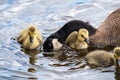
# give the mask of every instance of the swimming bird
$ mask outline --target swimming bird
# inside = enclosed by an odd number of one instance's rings
[[[42,42],[42,36],[40,32],[35,25],[30,25],[29,27],[21,31],[17,39],[17,41],[21,44],[23,48],[28,49],[32,49],[30,50],[38,48],[41,44]]]
[[[96,50],[89,53],[85,56],[85,58],[88,64],[93,67],[108,67],[112,65],[116,65],[117,61],[120,60],[120,47],[115,47],[113,51],[113,54],[112,52],[108,52],[103,50]]]
[[[116,66],[118,64],[118,60],[120,60],[120,47],[116,47],[114,50],[114,55],[116,64],[115,62]]]
[[[82,28],[77,32],[78,31],[73,31],[68,37],[65,42],[67,45],[74,49],[78,49],[76,50],[80,49],[84,49],[88,48],[89,38],[89,33],[87,29],[83,28]]]

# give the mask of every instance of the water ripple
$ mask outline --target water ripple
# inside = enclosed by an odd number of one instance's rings
[[[107,1],[99,0],[55,0],[51,1],[45,0],[1,0],[0,3],[0,55],[0,80],[81,80],[100,80],[105,79],[114,80],[114,76],[119,76],[115,74],[114,70],[115,71],[114,67],[98,69],[90,69],[90,67],[86,65],[86,64],[83,57],[86,53],[85,53],[81,56],[82,52],[78,53],[74,51],[70,51],[72,52],[64,54],[64,52],[54,52],[53,55],[47,56],[44,55],[44,52],[36,51],[22,51],[19,44],[17,42],[14,38],[16,39],[16,38],[21,30],[26,27],[30,24],[34,24],[38,26],[38,29],[42,32],[44,40],[48,36],[59,29],[67,22],[74,19],[79,19],[85,21],[90,21],[91,24],[97,28],[104,19],[114,10],[120,7],[120,1],[118,0],[115,1],[111,0],[105,0]],[[115,70],[119,71],[119,67],[118,69]],[[51,54],[53,53],[49,53],[47,54]]]

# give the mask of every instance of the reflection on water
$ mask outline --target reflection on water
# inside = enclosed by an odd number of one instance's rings
[[[35,65],[37,58],[37,54],[41,53],[40,52],[40,50],[27,50],[23,49],[22,51],[26,54],[29,55],[29,63],[33,65]],[[30,72],[34,72],[36,70],[33,68],[29,68],[28,71]]]
[[[115,69],[116,70],[115,73],[115,78],[116,80],[120,80],[120,67],[117,63],[117,65]]]
[[[39,30],[42,32],[44,39],[49,35],[54,32],[60,28],[67,22],[74,19],[79,19],[85,21],[90,21],[90,25],[91,24],[97,28],[100,24],[111,12],[120,7],[120,1],[118,0],[114,1],[114,0],[105,1],[99,0],[54,0],[50,1],[46,0],[1,0],[0,3],[0,80],[81,80],[101,80],[105,79],[112,80],[120,80],[119,75],[120,75],[120,71],[119,66],[115,67],[113,66],[105,68],[99,68],[91,69],[90,66],[86,65],[86,63],[84,59],[84,57],[87,53],[91,51],[96,50],[97,49],[93,47],[85,50],[74,51],[74,50],[64,47],[62,50],[53,52],[48,52],[48,53],[40,51],[34,50],[20,50],[20,45],[14,40],[10,39],[16,37],[21,30],[30,24],[34,24],[38,26]],[[112,51],[114,47],[107,47],[103,48],[96,48],[100,50],[104,49],[104,50],[112,52]]]

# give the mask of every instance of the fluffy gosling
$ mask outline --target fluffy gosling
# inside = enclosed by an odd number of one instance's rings
[[[78,49],[84,49],[88,48],[89,38],[89,34],[87,29],[81,28],[83,29],[81,29],[77,32],[78,31],[73,31],[67,38],[65,42],[67,45],[74,49],[80,50]]]
[[[114,50],[115,63],[117,65],[118,64],[118,60],[120,60],[120,47],[116,47]]]
[[[89,53],[85,56],[85,58],[88,64],[93,67],[108,67],[112,65],[116,65],[118,63],[116,61],[120,60],[120,47],[116,47],[115,49],[114,47],[113,53],[108,52],[103,50],[99,50],[93,51]]]
[[[41,45],[42,41],[42,35],[41,34],[35,25],[31,25],[26,29],[25,29],[22,31],[21,32],[17,39],[17,40],[21,45],[23,48],[33,50],[31,49],[36,49],[37,48]]]

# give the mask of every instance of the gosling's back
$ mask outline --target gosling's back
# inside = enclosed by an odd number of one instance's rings
[[[113,65],[115,60],[114,58],[114,54],[103,50],[96,50],[94,51],[93,51],[87,54],[85,57],[86,60],[89,65],[97,67],[107,67]]]

